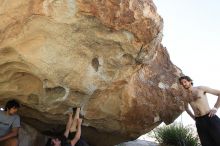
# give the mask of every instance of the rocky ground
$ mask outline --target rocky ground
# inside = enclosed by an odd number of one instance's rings
[[[118,146],[158,146],[158,143],[150,141],[142,140],[137,140],[133,141],[127,142],[117,145]]]

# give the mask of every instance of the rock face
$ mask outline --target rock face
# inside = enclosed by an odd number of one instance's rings
[[[19,131],[19,146],[45,146],[46,140],[47,142],[47,137],[41,134],[33,128],[30,126],[26,124],[22,123],[21,126],[22,127]]]
[[[66,122],[67,116],[63,114],[71,107],[82,107],[81,113],[84,117],[83,122],[83,135],[91,145],[100,146],[107,146],[134,139],[143,134],[151,130],[162,122],[169,123],[173,121],[182,111],[182,103],[180,99],[183,96],[176,79],[180,76],[181,72],[170,60],[166,49],[161,45],[163,22],[161,17],[157,14],[155,5],[149,0],[125,0],[121,1],[115,0],[21,0],[17,1],[7,0],[0,0],[0,104],[2,105],[10,98],[15,98],[19,100],[23,106],[19,112],[24,122],[34,127],[42,133],[50,135],[51,132],[62,131]]]

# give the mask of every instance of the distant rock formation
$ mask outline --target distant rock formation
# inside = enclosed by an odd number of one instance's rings
[[[115,0],[21,0],[17,1],[7,0],[0,0],[0,104],[3,104],[10,98],[16,98],[23,104],[20,114],[24,122],[34,127],[41,133],[50,135],[50,133],[59,132],[63,130],[67,117],[64,113],[71,107],[82,107],[81,113],[84,117],[83,122],[83,135],[89,143],[95,146],[103,146],[112,145],[137,138],[139,136],[153,129],[162,122],[170,123],[183,111],[181,99],[183,95],[177,80],[182,71],[172,64],[166,49],[161,45],[163,22],[162,18],[157,14],[155,6],[151,0],[125,0],[121,1]]]

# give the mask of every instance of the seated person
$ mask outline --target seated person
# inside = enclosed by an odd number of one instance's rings
[[[69,112],[69,118],[67,123],[65,132],[64,133],[61,137],[53,138],[48,139],[46,146],[89,146],[86,142],[80,139],[81,135],[81,129],[82,119],[80,118],[79,117],[80,108],[77,108],[76,111],[74,118],[72,117],[73,113]]]
[[[18,146],[18,133],[20,125],[20,118],[17,114],[18,108],[20,108],[18,101],[14,100],[9,100],[6,104],[4,110],[5,111],[1,111],[0,109],[0,146]]]

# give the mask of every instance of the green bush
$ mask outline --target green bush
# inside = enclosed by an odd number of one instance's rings
[[[198,137],[193,136],[192,131],[192,129],[181,126],[183,125],[177,124],[172,124],[172,125],[160,127],[155,129],[154,132],[155,137],[159,143],[165,146],[200,146]]]

